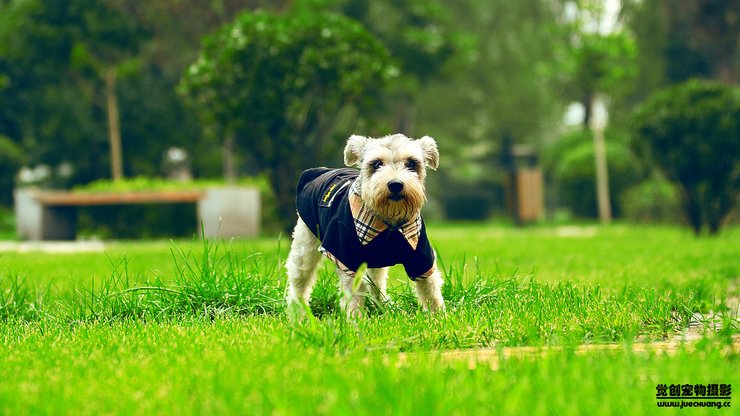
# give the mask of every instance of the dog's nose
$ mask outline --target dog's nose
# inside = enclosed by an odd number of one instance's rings
[[[404,186],[403,182],[402,182],[398,180],[392,180],[387,183],[387,184],[389,191],[393,193],[399,193],[403,190]]]

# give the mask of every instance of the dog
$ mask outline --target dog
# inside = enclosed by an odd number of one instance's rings
[[[349,136],[344,151],[344,162],[349,168],[316,168],[305,170],[298,180],[296,202],[298,217],[286,265],[288,278],[287,301],[289,309],[295,305],[308,305],[322,253],[335,264],[340,281],[341,307],[350,317],[360,314],[368,293],[376,303],[388,300],[386,291],[389,266],[402,264],[409,278],[414,281],[417,296],[423,309],[434,312],[444,310],[445,305],[441,292],[443,280],[437,267],[436,256],[427,238],[425,225],[420,212],[426,200],[425,183],[427,169],[435,170],[440,162],[436,141],[428,135],[416,140],[399,133],[379,138],[372,138],[356,135]],[[362,265],[368,265],[361,281],[355,283],[355,276]]]

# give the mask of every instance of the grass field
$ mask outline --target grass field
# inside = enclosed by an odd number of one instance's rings
[[[656,385],[660,384],[740,384],[738,297],[740,283],[740,229],[727,229],[719,238],[696,238],[682,229],[666,227],[540,227],[521,229],[475,224],[435,224],[429,232],[445,273],[446,314],[430,315],[419,311],[410,284],[399,269],[391,273],[391,304],[370,306],[365,317],[348,321],[338,310],[338,293],[328,262],[321,271],[311,307],[317,318],[291,323],[283,312],[284,273],[281,264],[290,242],[275,238],[227,243],[188,241],[108,244],[105,253],[56,254],[0,252],[0,414],[535,414],[733,414],[738,400],[729,400],[732,408],[661,408],[656,405]]]

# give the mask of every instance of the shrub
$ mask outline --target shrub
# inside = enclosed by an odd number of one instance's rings
[[[204,39],[200,55],[184,74],[179,90],[197,110],[206,128],[225,133],[233,133],[239,147],[250,153],[254,172],[265,172],[274,191],[278,218],[286,230],[290,229],[295,213],[295,184],[301,170],[319,164],[328,155],[340,150],[343,142],[331,134],[344,115],[364,113],[373,108],[379,92],[397,72],[384,45],[358,23],[343,16],[325,13],[307,13],[299,12],[277,15],[260,12],[242,12],[235,20]]]
[[[674,186],[663,178],[659,177],[655,177],[642,182],[629,189],[622,195],[621,204],[625,218],[638,222],[671,223],[675,223],[681,220],[681,210],[679,197]]]
[[[564,136],[547,150],[543,159],[543,164],[556,194],[557,205],[567,207],[574,216],[585,218],[598,218],[595,183],[595,161],[593,140],[590,131],[582,130]],[[610,199],[613,215],[618,218],[624,212],[621,205],[620,195],[643,177],[642,169],[628,147],[620,138],[613,135],[607,135],[606,148],[610,190]]]
[[[437,188],[437,193],[432,189],[427,189],[435,195],[444,218],[451,220],[485,220],[494,212],[496,201],[503,201],[503,186],[490,178],[484,179],[479,178],[473,179],[465,179],[452,177],[448,175],[440,175],[435,185],[428,188]]]
[[[699,235],[704,227],[708,228],[710,234],[715,234],[737,203],[740,185],[740,88],[709,81],[692,80],[656,93],[637,109],[633,116],[634,134],[632,145],[641,158],[655,165],[671,181],[679,185],[682,209],[695,233]]]
[[[447,219],[456,220],[484,220],[488,218],[491,208],[491,197],[483,191],[466,188],[457,190],[449,194],[444,197],[444,214]]]

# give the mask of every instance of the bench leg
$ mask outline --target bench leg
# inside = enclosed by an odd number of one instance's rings
[[[258,189],[244,188],[212,188],[206,190],[204,197],[198,203],[198,233],[200,233],[202,222],[204,238],[256,237],[259,233],[260,211],[260,195]]]
[[[33,191],[20,189],[14,192],[17,235],[22,239],[34,241],[45,240],[76,240],[77,207],[46,207],[39,203],[33,196]]]

